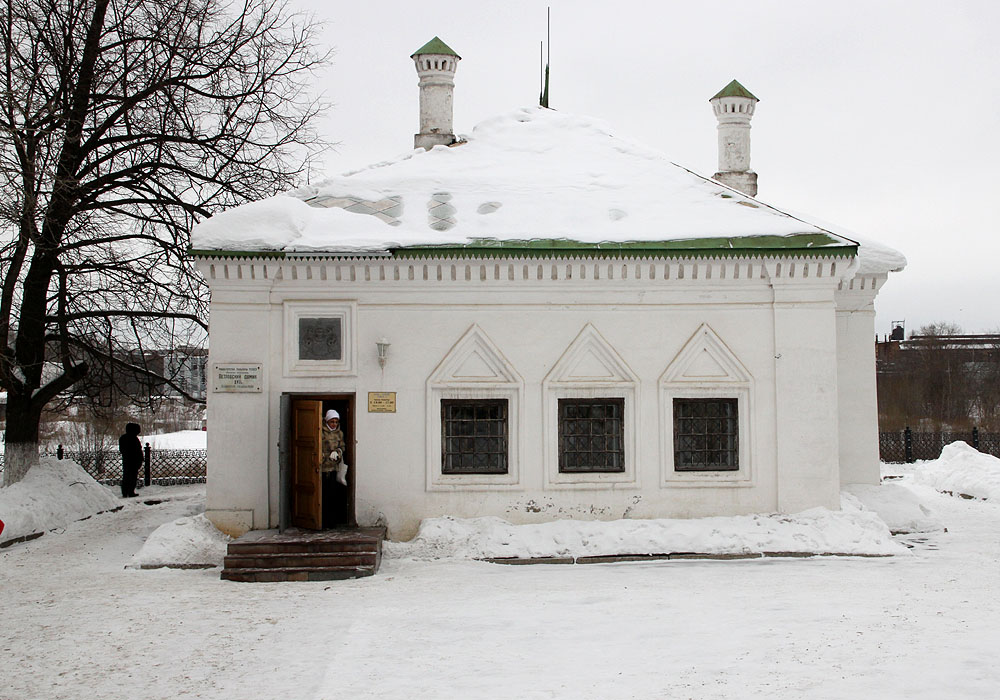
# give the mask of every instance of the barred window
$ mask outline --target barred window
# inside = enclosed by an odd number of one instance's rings
[[[606,398],[602,399],[558,399],[559,471],[565,473],[611,472],[625,472],[624,449],[624,398]]]
[[[508,399],[442,399],[441,404],[442,430],[442,474],[508,474]]]
[[[738,400],[734,398],[673,398],[675,471],[734,471],[739,469],[738,448]]]

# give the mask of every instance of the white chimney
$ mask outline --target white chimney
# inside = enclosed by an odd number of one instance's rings
[[[719,171],[713,177],[717,180],[752,197],[757,195],[757,174],[750,169],[750,123],[756,104],[759,100],[737,81],[733,80],[710,100],[718,123]]]
[[[453,126],[453,102],[454,76],[461,57],[436,36],[410,56],[415,63],[419,78],[420,100],[420,132],[414,136],[414,147],[428,150],[437,145],[450,145],[456,141]]]

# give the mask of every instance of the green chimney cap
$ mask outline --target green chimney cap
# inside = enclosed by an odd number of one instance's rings
[[[739,97],[748,98],[758,102],[759,100],[736,80],[735,79],[709,100],[728,97]]]
[[[461,60],[461,57],[438,37],[436,36],[411,55],[411,59],[415,56],[424,54],[441,55],[452,55]]]

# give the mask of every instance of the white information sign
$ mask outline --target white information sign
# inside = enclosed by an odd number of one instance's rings
[[[213,369],[213,392],[262,392],[262,364],[214,364]]]

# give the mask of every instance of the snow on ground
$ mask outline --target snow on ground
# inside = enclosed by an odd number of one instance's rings
[[[386,551],[393,556],[421,559],[461,558],[468,559],[516,557],[569,557],[636,554],[656,554],[690,552],[718,554],[744,554],[769,552],[836,553],[874,555],[893,555],[907,552],[906,548],[891,539],[889,530],[876,514],[866,510],[857,499],[848,499],[840,512],[817,508],[790,516],[773,514],[694,519],[620,520],[610,522],[565,520],[537,524],[515,525],[496,517],[457,519],[448,517],[424,519],[417,535],[411,542],[386,543]]]
[[[218,530],[206,517],[203,512],[193,516],[180,517],[161,526],[153,532],[130,562],[129,567],[142,568],[173,567],[178,568],[208,568],[221,565],[226,552],[228,542],[231,538]]]
[[[64,528],[73,522],[100,512],[118,508],[121,504],[115,497],[112,491],[100,485],[75,462],[48,457],[42,459],[39,465],[30,469],[22,481],[0,490],[0,518],[5,524],[0,536],[0,543],[57,528]]]
[[[842,499],[846,501],[852,497],[860,501],[865,508],[877,514],[893,533],[929,532],[944,529],[942,523],[911,489],[899,483],[886,482],[879,485],[853,484],[846,487]]]
[[[1000,459],[990,455],[983,454],[964,442],[960,441],[944,446],[940,459],[922,463],[914,472],[916,481],[941,491],[983,499],[1000,500]]]
[[[247,584],[220,581],[218,570],[128,569],[158,527],[197,515],[204,507],[204,485],[148,488],[117,512],[106,512],[0,550],[0,583],[7,634],[0,643],[0,695],[4,700],[134,698],[290,697],[313,700],[393,698],[420,699],[529,698],[617,699],[716,698],[928,700],[995,697],[1000,677],[994,657],[1000,645],[1000,504],[948,497],[907,475],[892,484],[905,489],[949,529],[896,538],[912,547],[910,556],[677,561],[513,567],[456,559],[423,561],[387,556],[376,577],[338,582]]]
[[[176,432],[142,436],[143,443],[149,443],[152,449],[206,449],[207,441],[207,431],[199,430],[184,430]]]

